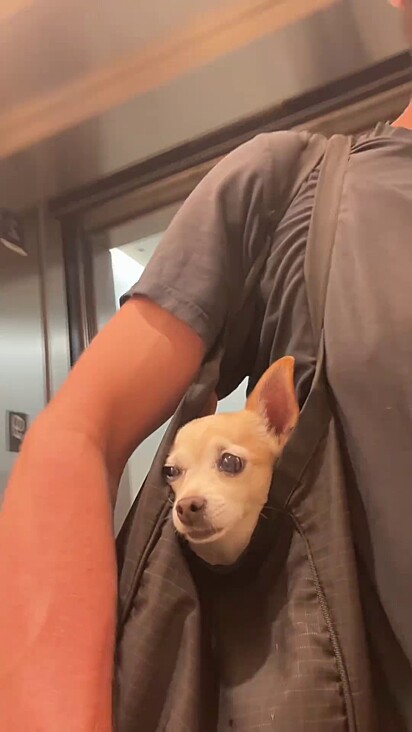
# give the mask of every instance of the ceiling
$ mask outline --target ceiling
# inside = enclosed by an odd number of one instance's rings
[[[4,101],[0,116],[0,157],[5,157],[106,111],[131,98],[148,92],[273,32],[334,4],[333,0],[204,0],[201,6],[184,0],[166,4],[158,0],[139,2],[124,0],[117,5],[107,0],[91,0],[86,4],[81,1],[30,0],[17,0],[16,11],[0,22],[0,60],[7,71],[0,80],[0,98]]]
[[[175,0],[168,2],[161,0],[121,0],[117,3],[110,0],[8,0],[4,0],[8,12],[3,11],[3,20],[0,26],[0,57],[2,68],[8,68],[8,73],[0,76],[0,96],[3,105],[11,106],[60,86],[143,47],[154,39],[168,34],[199,13],[199,5],[191,0]],[[202,0],[202,11],[232,5],[232,0]]]
[[[107,0],[2,0],[0,11],[0,64],[7,72],[0,75],[0,149],[9,134],[14,152],[0,161],[0,205],[21,208],[113,172],[197,136],[379,62],[405,49],[398,16],[385,0],[202,0],[201,4],[192,0],[122,0],[118,3]],[[242,28],[234,23],[232,34],[226,29],[223,40],[212,32],[203,40],[202,53],[197,56],[195,47],[179,45],[180,63],[167,79],[167,67],[144,86],[137,61],[152,58],[155,67],[164,45],[152,45],[168,43],[169,61],[173,65],[172,40],[182,39],[182,27],[186,28],[186,42],[203,27],[218,28],[224,18],[238,19],[250,6],[260,13],[258,27],[255,15]],[[44,123],[50,111],[56,126],[53,133]],[[270,18],[276,33],[261,25],[264,17]],[[78,108],[71,124],[72,106],[66,101],[74,98]],[[110,86],[113,93],[111,107],[103,97]],[[20,132],[13,141],[15,113]],[[192,48],[190,58],[185,58],[184,49]],[[26,148],[31,135],[37,142]],[[122,68],[126,77],[130,84],[123,85]],[[116,86],[124,89],[116,99]],[[100,87],[88,83],[100,79]],[[114,68],[118,76],[109,76]],[[63,111],[59,118],[59,103]]]

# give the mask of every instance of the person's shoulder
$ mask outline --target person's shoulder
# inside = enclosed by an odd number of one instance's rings
[[[259,133],[248,141],[244,146],[250,145],[269,151],[273,150],[276,151],[285,149],[293,149],[300,150],[305,149],[312,139],[318,139],[324,136],[305,130],[281,130],[277,131]]]
[[[236,148],[224,158],[220,164],[221,168],[235,172],[246,171],[259,174],[270,173],[276,170],[281,174],[294,169],[299,165],[299,159],[306,159],[312,150],[318,150],[326,145],[326,138],[319,134],[306,131],[285,130],[281,131],[260,133]]]
[[[185,214],[193,212],[195,206],[205,206],[205,200],[218,200],[231,212],[238,210],[238,214],[253,210],[269,216],[272,220],[275,211],[282,210],[284,206],[294,195],[303,181],[322,158],[326,145],[326,139],[321,135],[305,131],[292,130],[261,133],[236,148],[219,162],[198,185],[182,209]]]

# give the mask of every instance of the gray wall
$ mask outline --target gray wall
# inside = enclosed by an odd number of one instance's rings
[[[44,324],[47,320],[50,357],[51,392],[55,391],[68,373],[69,363],[65,295],[59,230],[56,225],[40,218],[41,211],[37,210],[24,218],[24,226],[29,256],[22,257],[10,251],[0,244],[0,500],[17,455],[6,451],[6,410],[19,411],[29,414],[31,422],[46,404],[45,355],[45,335]],[[46,269],[42,279],[38,248],[42,243],[44,247]],[[43,294],[41,288],[42,282],[44,286]]]
[[[14,454],[6,451],[6,409],[28,413],[32,419],[44,405],[44,361],[42,333],[37,246],[32,226],[30,232],[28,237],[29,253],[27,258],[18,256],[0,245],[0,493],[4,490],[7,478],[16,458]]]

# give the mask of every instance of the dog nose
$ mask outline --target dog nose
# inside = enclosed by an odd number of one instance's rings
[[[176,510],[179,518],[182,523],[187,526],[194,526],[203,522],[206,505],[206,499],[202,497],[187,497],[179,501],[176,506]]]

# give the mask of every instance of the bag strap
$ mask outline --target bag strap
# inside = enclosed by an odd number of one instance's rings
[[[298,426],[281,456],[274,475],[269,501],[273,505],[286,507],[295,489],[301,481],[305,471],[327,430],[332,416],[325,373],[324,327],[324,317],[331,261],[336,234],[343,184],[351,147],[351,138],[337,135],[329,140],[320,171],[306,249],[304,269],[309,307],[315,347],[317,351],[316,369],[310,392],[301,412]]]
[[[331,260],[335,238],[344,178],[351,147],[351,138],[336,136],[328,141],[321,165],[316,190],[307,243],[304,268],[314,341],[317,352],[316,370],[309,395],[302,410],[298,425],[281,456],[274,472],[268,503],[273,510],[269,520],[259,522],[253,540],[244,554],[230,567],[214,567],[214,572],[224,575],[238,571],[243,572],[248,567],[250,571],[256,571],[256,565],[270,548],[276,530],[275,526],[284,512],[291,513],[290,502],[295,490],[301,482],[305,472],[327,431],[332,417],[324,368],[325,360],[323,329],[324,315]]]
[[[335,239],[339,210],[344,179],[351,147],[351,138],[341,135],[335,135],[329,140],[319,176],[311,221],[305,258],[304,271],[311,319],[315,343],[319,344],[323,327],[325,307],[331,260]]]

